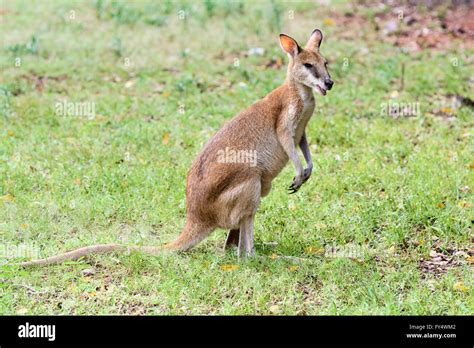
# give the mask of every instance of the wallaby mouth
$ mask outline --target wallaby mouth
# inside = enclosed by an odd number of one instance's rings
[[[316,85],[316,88],[321,95],[324,96],[325,96],[327,92],[326,89],[323,88],[318,85]]]

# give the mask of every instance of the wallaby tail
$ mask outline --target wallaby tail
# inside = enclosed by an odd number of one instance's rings
[[[116,252],[137,251],[155,255],[167,250],[172,251],[185,251],[190,249],[206,237],[210,233],[210,229],[198,224],[192,224],[187,222],[181,234],[172,242],[163,246],[125,246],[118,244],[101,244],[88,246],[80,248],[67,252],[42,259],[34,260],[18,263],[13,265],[24,267],[35,266],[45,266],[60,263],[69,260],[76,260],[82,257],[92,254],[98,254]]]
[[[84,256],[91,254],[98,254],[111,252],[116,251],[122,251],[128,249],[122,245],[116,244],[99,244],[97,245],[87,246],[67,252],[49,257],[41,259],[28,261],[15,264],[22,267],[37,266],[44,266],[53,264],[57,264],[69,260],[76,260]]]
[[[190,249],[196,245],[201,241],[207,237],[212,231],[212,229],[204,225],[199,223],[195,223],[187,219],[186,224],[179,236],[173,241],[163,246],[163,249],[167,250],[180,251],[186,251]]]

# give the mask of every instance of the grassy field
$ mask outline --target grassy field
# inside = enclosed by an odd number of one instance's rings
[[[182,1],[142,2],[82,1],[10,1],[1,3],[0,108],[0,238],[3,245],[0,274],[0,314],[291,314],[306,315],[393,314],[470,314],[474,312],[472,267],[473,175],[473,112],[469,106],[451,102],[451,95],[473,98],[474,49],[462,40],[452,40],[450,47],[405,51],[383,39],[375,24],[379,11],[391,17],[390,8],[353,6],[349,3],[280,2]],[[4,264],[22,257],[26,250],[44,256],[94,243],[159,244],[172,240],[183,228],[185,215],[185,176],[194,156],[223,123],[285,81],[287,59],[278,45],[278,33],[289,33],[303,45],[316,26],[326,35],[320,50],[327,59],[335,85],[326,97],[316,96],[317,107],[307,130],[315,167],[312,177],[295,196],[286,193],[295,171],[289,164],[274,182],[272,192],[262,202],[255,221],[256,257],[240,262],[233,251],[222,253],[225,231],[218,231],[190,252],[152,257],[137,253],[104,255],[44,268],[21,269]],[[394,104],[407,106],[404,112],[394,114]]]

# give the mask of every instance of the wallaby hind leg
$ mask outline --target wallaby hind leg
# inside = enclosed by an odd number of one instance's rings
[[[224,245],[224,250],[228,250],[230,248],[234,246],[238,246],[239,242],[239,239],[240,229],[233,229],[229,231],[229,232]]]
[[[254,240],[253,229],[254,215],[243,219],[240,225],[240,232],[238,250],[238,257],[245,257],[254,255]]]

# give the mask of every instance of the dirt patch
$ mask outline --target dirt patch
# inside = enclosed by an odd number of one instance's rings
[[[424,274],[429,273],[439,275],[447,272],[449,269],[460,266],[464,264],[472,264],[473,260],[474,250],[472,249],[469,250],[465,249],[457,249],[453,247],[443,248],[437,247],[439,246],[434,246],[429,255],[426,259],[422,258],[419,263],[419,267]]]
[[[40,93],[44,91],[45,85],[47,81],[63,81],[68,79],[68,75],[50,76],[45,76],[37,75],[33,72],[27,75],[24,75],[21,77],[33,83],[36,90]]]
[[[442,2],[430,1],[414,3],[403,3],[399,1],[387,1],[383,3],[365,3],[354,5],[343,13],[331,12],[330,18],[340,30],[338,34],[340,38],[353,39],[358,33],[365,32],[368,36],[373,31],[366,28],[374,29],[377,39],[397,46],[408,52],[415,52],[426,49],[466,48],[474,46],[474,5],[474,1],[456,2],[447,5]],[[363,6],[376,8],[375,14],[369,15],[364,11]]]

